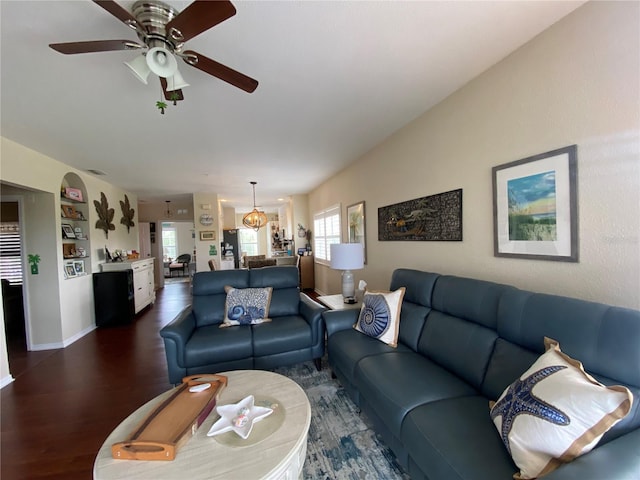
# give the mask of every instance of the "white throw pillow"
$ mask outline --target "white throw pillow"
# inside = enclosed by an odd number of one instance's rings
[[[258,324],[271,321],[268,316],[272,292],[272,287],[237,289],[226,285],[225,290],[227,294],[225,304],[225,319],[220,325],[221,328],[239,325],[249,325]]]
[[[403,297],[405,292],[405,287],[402,287],[393,292],[365,292],[361,309],[358,320],[354,327],[357,330],[369,336],[376,338],[392,347],[396,347],[399,329],[400,316]]]
[[[490,415],[506,447],[520,471],[514,475],[514,479],[531,479],[540,477],[594,448],[604,433],[631,411],[632,393],[624,386],[604,386],[584,371],[582,364],[561,352],[558,342],[545,338],[546,352],[517,380],[507,388],[491,408]]]

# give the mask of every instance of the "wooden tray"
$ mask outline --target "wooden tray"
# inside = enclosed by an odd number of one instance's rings
[[[215,406],[220,393],[227,384],[227,377],[220,375],[211,375],[202,374],[184,377],[180,386],[176,387],[169,397],[150,412],[125,441],[112,444],[112,455],[114,459],[141,460],[174,460],[179,448],[190,439]],[[189,388],[204,383],[211,383],[211,387],[201,392],[195,393],[189,392]]]

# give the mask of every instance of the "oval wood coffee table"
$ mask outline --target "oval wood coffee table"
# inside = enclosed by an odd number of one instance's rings
[[[207,432],[219,417],[214,410],[198,429],[196,433],[178,452],[174,461],[155,461],[117,460],[112,458],[111,444],[124,440],[146,415],[160,402],[169,396],[171,391],[166,392],[146,403],[123,421],[107,438],[99,451],[94,464],[93,476],[95,480],[146,479],[156,478],[164,480],[175,479],[186,480],[211,479],[282,479],[301,478],[306,455],[307,437],[311,416],[310,404],[302,388],[287,377],[271,372],[255,370],[219,372],[228,377],[228,384],[221,394],[217,405],[236,403],[248,395],[254,395],[257,404],[261,401],[277,404],[274,413],[254,425],[254,429],[247,440],[243,440],[233,431],[209,438]]]

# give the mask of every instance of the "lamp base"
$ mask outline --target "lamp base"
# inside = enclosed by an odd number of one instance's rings
[[[356,299],[357,298],[351,297],[344,297],[343,300],[344,304],[354,304],[358,303]]]
[[[353,273],[349,270],[344,270],[342,274],[342,295],[345,303],[355,303],[355,286]]]

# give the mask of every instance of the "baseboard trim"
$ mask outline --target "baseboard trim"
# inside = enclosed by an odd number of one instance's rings
[[[81,331],[69,338],[64,340],[63,342],[59,342],[42,344],[32,344],[30,350],[34,351],[38,351],[58,349],[65,348],[72,344],[92,331],[96,329],[95,324]]]
[[[63,346],[66,347],[70,345],[86,335],[96,329],[96,328],[95,324],[81,331],[76,334],[63,342]]]
[[[14,381],[14,378],[10,375],[9,375],[1,379],[0,380],[0,390]]]

